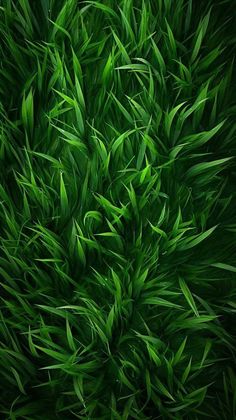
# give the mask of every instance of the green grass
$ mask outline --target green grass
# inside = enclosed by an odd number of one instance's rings
[[[230,0],[106,0],[96,1],[60,0],[0,0],[0,317],[0,418],[6,420],[132,419],[143,420],[161,419],[186,420],[208,419],[233,420],[236,416],[236,334],[235,323],[236,301],[236,168],[235,33],[235,4]]]

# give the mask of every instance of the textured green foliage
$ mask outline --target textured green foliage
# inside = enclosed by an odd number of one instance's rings
[[[236,418],[235,327],[236,297],[236,227],[235,156],[236,152],[235,51],[235,3],[230,0],[112,0],[90,1],[66,0],[0,0],[0,289],[0,419],[52,420],[57,419],[151,419],[211,419],[232,420]]]

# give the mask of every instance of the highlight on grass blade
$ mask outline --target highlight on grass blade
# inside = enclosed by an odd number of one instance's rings
[[[25,128],[32,136],[34,124],[34,106],[33,93],[31,88],[29,92],[26,96],[25,92],[24,95],[22,103],[22,121]]]

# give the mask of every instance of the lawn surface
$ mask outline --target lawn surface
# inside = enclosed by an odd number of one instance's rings
[[[165,419],[182,420],[214,419],[231,420],[236,418],[235,326],[236,300],[236,95],[235,65],[236,39],[236,2],[231,0],[112,0],[90,1],[68,0],[0,0],[0,368],[0,418],[4,420],[136,419],[141,420]]]

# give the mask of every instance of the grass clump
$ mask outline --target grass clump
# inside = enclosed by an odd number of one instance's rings
[[[235,419],[236,413],[235,335],[236,283],[235,104],[235,11],[232,1],[155,0],[106,0],[98,1],[58,0],[1,0],[0,5],[0,111],[1,117],[0,170],[0,284],[1,288],[0,323],[0,410],[2,419],[174,419]]]

